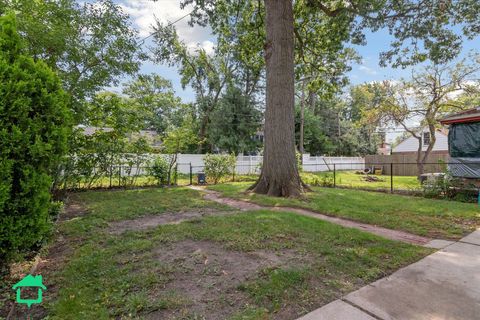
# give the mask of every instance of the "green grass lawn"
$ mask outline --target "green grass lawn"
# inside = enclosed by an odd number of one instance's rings
[[[476,204],[472,204],[441,200],[426,199],[424,198],[348,189],[338,189],[314,187],[312,192],[307,194],[304,200],[293,199],[275,198],[259,195],[243,193],[249,185],[248,183],[236,183],[212,186],[208,188],[222,192],[226,197],[243,198],[259,204],[274,206],[290,206],[307,208],[327,214],[346,218],[388,228],[401,230],[424,236],[428,236],[433,238],[458,239],[480,226],[480,209]]]
[[[59,229],[60,247],[68,248],[60,262],[53,263],[54,268],[43,270],[44,281],[50,289],[43,304],[50,319],[209,319],[294,319],[343,295],[419,259],[432,251],[427,249],[388,240],[356,230],[345,228],[315,219],[286,212],[257,211],[236,213],[220,216],[209,216],[178,224],[158,226],[152,229],[115,234],[109,233],[110,223],[143,216],[203,208],[227,210],[219,205],[203,200],[198,192],[186,188],[121,191],[84,192],[72,194],[72,200],[88,208],[90,213],[59,223]],[[54,243],[49,250],[55,250],[59,245]]]
[[[357,174],[353,171],[336,171],[336,185],[342,187],[366,189],[383,190],[390,190],[391,185],[390,176],[388,175],[371,175],[375,177],[381,180],[372,182],[364,180],[366,176]],[[420,190],[421,186],[416,176],[393,176],[394,189],[399,190]],[[304,172],[303,177],[307,182],[312,179],[311,176],[313,175],[319,178],[320,182],[325,181],[333,185],[333,172],[308,173]]]
[[[68,223],[64,225],[72,235],[81,236],[92,231],[94,227],[107,227],[109,222],[137,218],[145,215],[154,214],[159,214],[167,212],[178,212],[196,209],[213,208],[225,210],[229,210],[229,208],[216,203],[203,200],[198,191],[185,188],[150,188],[148,189],[125,190],[103,191],[87,191],[74,193],[70,194],[70,201],[81,203],[91,213],[86,217],[81,217],[78,223],[75,218],[75,223]]]

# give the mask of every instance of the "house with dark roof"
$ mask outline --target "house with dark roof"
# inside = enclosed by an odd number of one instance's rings
[[[480,107],[450,115],[440,120],[443,125],[449,125],[450,130],[448,136],[449,153],[451,158],[449,168],[453,176],[457,177],[475,179],[480,179]]]

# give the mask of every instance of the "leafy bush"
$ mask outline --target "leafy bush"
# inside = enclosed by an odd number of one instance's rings
[[[121,185],[124,187],[134,186],[139,175],[138,173],[140,170],[141,166],[147,162],[148,156],[147,152],[151,149],[148,143],[143,137],[126,146],[128,153],[123,155],[123,170],[126,175],[121,178]]]
[[[447,198],[449,188],[452,187],[452,181],[451,177],[444,175],[446,176],[436,176],[428,177],[422,184],[423,196],[427,198]]]
[[[165,185],[168,183],[170,167],[169,169],[169,163],[164,157],[160,156],[160,157],[155,158],[155,160],[153,161],[148,169],[149,174],[154,177],[155,177],[158,183],[158,185]]]
[[[334,183],[333,182],[333,176],[331,175],[323,175],[319,176],[315,174],[303,172],[301,176],[303,182],[311,186],[332,187],[333,187]]]
[[[427,198],[433,198],[453,200],[463,202],[476,202],[477,188],[473,185],[469,185],[465,183],[462,179],[454,178],[448,172],[444,175],[440,176],[430,177],[422,184],[422,188],[423,196]]]
[[[236,160],[236,156],[233,154],[229,155],[215,154],[207,154],[204,158],[205,167],[205,171],[207,178],[212,180],[215,185],[224,177],[228,175],[232,174],[235,169]]]
[[[49,211],[51,203],[50,188],[52,184],[51,174],[59,164],[61,158],[66,151],[66,141],[69,130],[70,115],[67,106],[67,98],[56,75],[41,61],[35,61],[27,55],[16,29],[14,14],[0,17],[0,185],[0,267],[13,258],[39,246],[48,234],[51,226]]]
[[[64,207],[64,203],[61,201],[52,201],[49,210],[49,214],[52,219],[56,219],[62,211]]]

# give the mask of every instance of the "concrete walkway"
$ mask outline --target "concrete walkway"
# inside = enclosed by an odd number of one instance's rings
[[[390,276],[377,281],[345,296],[300,318],[299,320],[424,320],[471,320],[480,319],[480,228],[468,236],[438,251],[411,265],[399,270]]]

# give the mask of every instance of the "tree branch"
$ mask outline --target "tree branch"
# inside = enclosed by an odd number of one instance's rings
[[[348,10],[348,8],[346,7],[342,7],[334,9],[331,9],[318,0],[309,0],[308,3],[311,6],[316,6],[329,17],[335,17]]]

